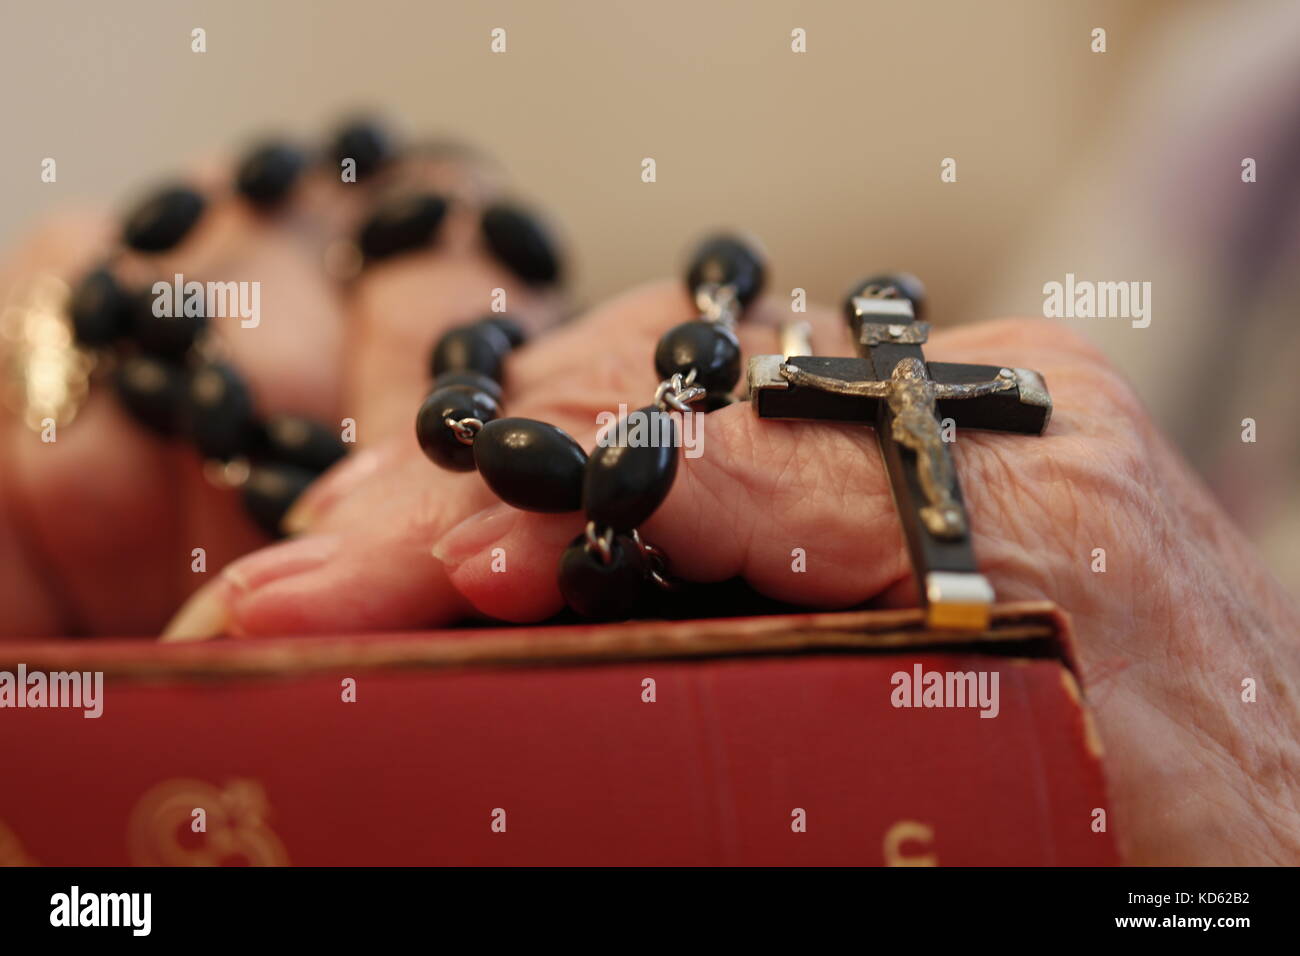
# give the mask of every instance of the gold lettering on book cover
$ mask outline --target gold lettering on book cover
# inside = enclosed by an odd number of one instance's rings
[[[280,866],[289,864],[287,850],[267,823],[270,807],[263,786],[254,780],[232,779],[223,789],[196,779],[176,779],[159,784],[143,795],[132,812],[128,825],[128,847],[132,864],[148,866],[218,866],[223,865]]]
[[[934,853],[918,853],[916,844],[921,844],[921,849],[926,850],[931,849],[935,836],[934,828],[918,821],[903,820],[896,823],[887,830],[883,842],[884,861],[887,866],[938,866],[938,856]]]
[[[16,833],[0,820],[0,866],[33,866],[37,865],[35,860],[27,854]]]

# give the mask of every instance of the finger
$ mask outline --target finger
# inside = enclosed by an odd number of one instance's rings
[[[680,282],[664,280],[651,283],[604,303],[580,319],[552,331],[507,358],[506,366],[507,391],[504,414],[541,419],[567,431],[580,443],[592,448],[598,427],[597,412],[617,409],[622,402],[638,408],[651,398],[657,379],[653,363],[654,345],[663,332],[680,322],[691,320],[696,311]],[[402,500],[402,486],[438,482],[438,473],[419,452],[410,425],[338,466],[306,492],[285,523],[292,530],[338,530],[352,521],[365,522],[369,516]],[[789,316],[774,302],[763,300],[742,321],[739,331],[744,354],[775,351],[779,344],[779,324]],[[816,309],[797,318],[810,322],[817,347],[828,348],[842,337],[838,322],[829,310]],[[392,414],[413,418],[414,404],[398,407],[395,393]]]
[[[483,491],[472,475],[448,476],[440,495],[417,495],[406,499],[406,508],[391,521],[379,514],[365,527],[351,527],[347,533],[314,533],[255,552],[227,567],[219,578],[196,593],[177,614],[162,637],[169,641],[200,640],[219,635],[252,636],[383,630],[447,624],[464,617],[470,609],[448,583],[440,563],[430,554],[431,528],[445,526],[448,502],[468,500]]]
[[[215,160],[192,172],[188,180],[210,198],[201,218],[180,244],[164,253],[148,255],[127,250],[114,265],[116,271],[129,288],[150,289],[155,282],[221,282],[241,283],[239,298],[227,302],[229,314],[208,316],[207,328],[219,354],[233,365],[248,384],[261,414],[291,413],[319,420],[333,420],[338,403],[344,314],[338,281],[325,268],[325,249],[339,229],[348,229],[359,199],[320,170],[306,171],[282,208],[268,213],[254,208],[230,188],[233,163]]]
[[[654,284],[604,304],[584,317],[527,344],[506,358],[506,414],[541,418],[569,431],[582,442],[589,431],[594,436],[595,410],[612,398],[614,406],[636,395],[631,369],[651,368],[648,388],[653,389],[652,369],[643,343],[691,313],[688,301],[675,283]],[[309,489],[285,521],[292,530],[338,530],[352,523],[369,523],[372,515],[407,502],[409,490],[440,483],[442,474],[419,450],[412,427],[419,400],[412,386],[385,392],[371,400],[393,424],[393,431],[340,464]],[[410,380],[424,380],[425,366],[416,371],[412,362],[413,346],[400,347],[398,329],[375,333],[382,339],[370,360],[394,361],[389,349],[402,353]],[[463,268],[442,271],[449,284],[473,283]],[[432,333],[415,322],[406,323],[422,340]],[[464,503],[457,520],[473,512],[477,497]],[[429,282],[428,275],[411,274],[411,281]],[[609,343],[609,349],[592,350],[592,342]],[[367,375],[379,376],[378,367]]]
[[[13,560],[28,566],[29,576],[40,581],[39,589],[5,605],[12,608],[48,608],[42,624],[29,619],[25,633],[83,634],[111,628],[119,633],[146,632],[156,626],[179,585],[182,563],[175,551],[181,509],[179,492],[169,478],[176,464],[170,450],[134,427],[108,392],[93,391],[76,420],[60,425],[49,442],[13,417],[5,418],[6,473],[4,509],[10,517],[18,550]],[[113,225],[109,216],[95,213],[74,213],[54,218],[37,230],[9,261],[2,278],[6,303],[24,309],[24,289],[41,276],[54,276],[68,283],[76,281],[111,240]],[[119,559],[125,540],[138,550],[138,561],[129,565]],[[136,585],[142,576],[160,583],[143,596]],[[11,619],[5,626],[18,629],[20,621]]]
[[[593,447],[598,428],[596,411],[617,409],[620,402],[640,408],[650,396],[629,395],[627,384],[634,364],[652,365],[648,359],[659,336],[676,322],[689,320],[694,310],[678,285],[661,283],[635,291],[611,303],[577,331],[602,339],[602,326],[619,328],[619,354],[605,357],[602,373],[581,375],[563,372],[555,355],[539,356],[536,369],[527,370],[534,389],[526,403],[527,414],[561,425],[589,449]],[[453,582],[482,613],[512,621],[537,620],[563,607],[556,581],[557,558],[585,523],[579,515],[563,520],[538,520],[530,514],[517,522],[481,523],[473,517],[439,541],[433,550],[451,571]],[[778,351],[778,326],[791,318],[788,312],[766,299],[741,323],[740,332],[747,353]],[[831,309],[815,308],[797,319],[810,323],[815,349],[823,352],[845,337],[843,324]],[[710,570],[694,569],[701,580],[719,580],[742,572],[719,551],[723,542],[709,542],[718,567]],[[741,405],[717,411],[705,420],[709,440],[714,436],[714,423],[735,418],[748,407]],[[737,489],[729,489],[710,505],[715,520],[736,503]],[[813,603],[836,600],[833,589],[806,595]],[[508,572],[491,556],[505,553]],[[786,493],[796,497],[804,493],[795,487]]]
[[[395,438],[370,458],[343,465],[313,493],[321,508],[312,529],[336,534],[347,543],[309,570],[290,563],[287,577],[267,578],[256,555],[236,564],[229,574],[244,584],[217,588],[211,602],[222,608],[197,615],[198,629],[182,628],[186,635],[209,636],[226,627],[247,635],[294,632],[324,626],[348,629],[382,626],[425,626],[453,621],[469,607],[446,582],[441,553],[430,548],[456,524],[497,502],[477,475],[448,474],[433,467],[416,451],[398,452]],[[570,328],[560,330],[512,358],[513,379],[523,396],[509,412],[545,419],[567,430],[590,448],[594,446],[598,411],[630,402],[639,407],[654,394],[653,344],[664,330],[693,316],[693,308],[677,283],[656,283],[613,300]],[[559,606],[554,571],[557,554],[582,525],[581,515],[531,516],[518,549],[510,538],[508,529],[520,512],[502,505],[465,524],[477,525],[472,536],[505,539],[504,550],[484,549],[481,571],[492,588],[503,582],[528,582],[525,590],[507,585],[501,601],[475,602],[481,614],[512,620],[535,620]],[[392,613],[354,595],[383,593]],[[768,349],[776,347],[775,331],[754,329]],[[538,547],[530,533],[545,528],[549,543]],[[817,325],[832,329],[829,312],[815,313]],[[642,371],[644,386],[636,383],[633,366]],[[609,349],[592,350],[591,342],[609,343]],[[773,307],[755,309],[777,315]],[[259,574],[246,573],[250,562]]]
[[[492,197],[492,188],[481,181],[477,165],[470,157],[431,171],[423,185],[447,199],[448,207],[432,246],[373,263],[358,277],[351,302],[345,392],[348,414],[358,421],[358,441],[366,445],[409,430],[415,407],[430,385],[430,354],[437,339],[451,328],[503,309],[532,336],[558,321],[565,298],[559,289],[530,285],[518,279],[488,253],[479,226],[485,200]]]
[[[378,265],[358,282],[350,317],[352,328],[347,348],[349,362],[344,371],[344,414],[356,419],[358,445],[374,444],[397,434],[411,436],[415,412],[430,383],[430,354],[437,339],[454,326],[468,323],[490,312],[496,289],[505,289],[512,316],[535,332],[557,320],[561,303],[557,295],[533,293],[523,288],[475,248],[439,249],[401,257],[398,261]]]
[[[160,441],[124,414],[110,388],[95,387],[78,419],[60,428],[57,441],[39,444],[25,428],[11,430],[14,470],[5,494],[21,504],[27,548],[39,557],[47,586],[57,593],[62,634],[111,630],[126,633],[155,631],[180,597],[202,579],[191,568],[218,567],[266,540],[244,515],[235,495],[209,486],[193,453]],[[162,257],[125,252],[113,264],[126,288],[148,290],[156,280],[240,280],[261,287],[262,322],[246,328],[240,316],[211,317],[209,328],[249,383],[261,413],[291,411],[315,417],[332,412],[337,398],[338,307],[335,293],[320,273],[304,228],[324,202],[298,198],[278,217],[257,216],[228,191],[228,164],[217,163],[195,173],[191,181],[214,198],[186,241]],[[115,216],[95,215],[60,223],[38,233],[6,269],[6,284],[51,272],[73,285],[118,241]],[[158,584],[143,595],[133,584],[142,575]],[[120,548],[131,541],[133,561],[121,562]],[[299,308],[310,309],[318,323],[304,323]]]
[[[729,406],[706,417],[702,456],[682,459],[671,494],[641,530],[645,539],[667,553],[673,571],[689,581],[713,582],[741,575],[762,593],[792,603],[829,607],[854,605],[892,589],[896,601],[906,595],[910,568],[890,488],[872,430],[854,425],[761,421],[745,406]],[[1012,598],[1044,591],[1041,569],[1027,555],[1026,539],[1056,524],[1053,502],[1027,499],[1021,475],[1045,477],[1044,487],[1060,487],[1061,459],[1097,462],[1100,456],[1078,448],[1079,430],[1087,425],[1089,441],[1105,438],[1080,411],[1093,389],[1072,366],[1068,349],[1044,345],[1058,334],[1028,331],[1028,324],[1003,322],[936,338],[935,359],[985,362],[992,358],[1042,370],[1052,381],[1060,422],[1047,437],[962,433],[954,450],[975,529],[975,545],[990,575]],[[460,526],[435,545],[453,584],[478,610],[511,620],[535,619],[560,609],[553,578],[560,551],[577,525],[562,530],[523,513],[494,537]],[[493,573],[487,557],[499,549],[509,555],[509,573]],[[548,594],[551,601],[539,608],[532,595]],[[1041,473],[1058,468],[1055,482]]]

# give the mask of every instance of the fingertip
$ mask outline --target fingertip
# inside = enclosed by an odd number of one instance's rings
[[[557,580],[557,567],[562,551],[581,529],[582,517],[576,513],[555,515],[522,512],[500,504],[462,523],[434,546],[435,553],[441,556],[452,587],[481,614],[512,623],[535,622],[554,615],[564,607]]]
[[[564,602],[557,584],[556,571],[558,560],[540,563],[536,568],[508,570],[508,559],[500,556],[501,570],[494,570],[492,566],[499,558],[473,559],[455,568],[448,576],[453,588],[481,614],[494,619],[511,623],[532,623],[551,617],[564,608]]]

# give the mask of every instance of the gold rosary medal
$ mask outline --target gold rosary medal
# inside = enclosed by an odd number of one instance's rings
[[[52,274],[42,274],[16,292],[0,313],[0,364],[4,403],[31,429],[40,432],[51,425],[60,426],[73,421],[87,397],[94,358],[76,345],[68,313],[70,290],[66,283]]]

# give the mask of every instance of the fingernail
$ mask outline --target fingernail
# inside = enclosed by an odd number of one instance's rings
[[[455,526],[433,545],[432,555],[445,565],[457,566],[484,550],[488,546],[504,537],[514,526],[521,512],[505,504],[497,504],[473,515]]]
[[[380,469],[385,456],[379,449],[370,448],[358,451],[349,457],[347,461],[313,484],[299,497],[282,521],[282,527],[288,534],[299,534],[308,530],[336,502],[347,495]]]
[[[340,536],[329,534],[309,536],[267,547],[235,562],[226,568],[218,578],[200,588],[183,604],[163,631],[160,640],[166,642],[189,642],[205,640],[227,633],[232,625],[232,603],[239,594],[287,576],[312,569],[329,561],[340,549]]]
[[[196,642],[219,636],[225,631],[229,616],[229,606],[226,599],[227,588],[219,579],[203,586],[186,600],[160,635],[160,642]]]
[[[222,573],[241,590],[252,590],[288,575],[311,570],[331,560],[340,551],[341,539],[337,533],[309,535],[272,545],[254,552],[228,566]]]

